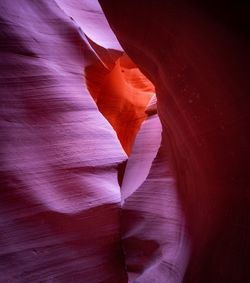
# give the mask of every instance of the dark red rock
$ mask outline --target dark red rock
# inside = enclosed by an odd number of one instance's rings
[[[250,97],[249,78],[249,42],[247,37],[245,12],[240,3],[233,6],[228,3],[223,4],[213,1],[208,4],[182,1],[100,1],[109,22],[125,51],[139,67],[155,83],[158,102],[158,112],[163,125],[163,136],[167,141],[170,152],[170,167],[174,168],[177,175],[178,191],[187,220],[192,244],[192,252],[189,265],[183,282],[197,283],[204,282],[217,283],[230,282],[250,282],[249,264],[250,260],[249,209],[249,101]],[[136,222],[138,203],[134,202],[129,208]],[[141,276],[150,271],[150,266],[146,264],[140,268]],[[177,277],[178,272],[174,263],[171,268]],[[156,282],[173,282],[167,277]],[[142,234],[137,240],[137,245],[144,240]],[[151,231],[149,227],[143,232],[146,236]],[[139,279],[134,282],[149,282]],[[157,278],[158,272],[152,270]],[[161,253],[156,259],[162,258]],[[144,206],[150,206],[149,201]],[[176,276],[176,282],[181,282]],[[152,199],[155,196],[152,190]]]

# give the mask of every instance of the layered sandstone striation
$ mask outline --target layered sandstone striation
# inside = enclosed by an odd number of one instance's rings
[[[120,242],[120,189],[117,178],[117,166],[127,158],[114,130],[100,112],[84,84],[84,68],[96,62],[98,58],[83,33],[79,31],[79,26],[53,1],[1,1],[1,59],[0,73],[1,91],[0,150],[1,154],[0,223],[0,282],[126,282],[126,275],[123,262],[123,255]],[[98,29],[105,35],[105,26],[101,25]]]
[[[0,282],[14,282],[153,283],[223,283],[249,282],[249,173],[249,54],[244,21],[230,22],[230,9],[221,10],[217,6],[181,1],[121,1],[101,0],[107,21],[97,1],[61,0],[49,1],[1,0],[0,61],[1,106],[0,115]]]

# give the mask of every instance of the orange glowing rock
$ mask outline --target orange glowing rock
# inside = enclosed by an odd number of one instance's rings
[[[97,103],[99,109],[107,119],[115,130],[122,145],[127,154],[130,154],[133,141],[138,130],[141,124],[147,116],[144,112],[149,101],[156,91],[153,85],[141,72],[126,54],[124,54],[114,63],[114,67],[110,71],[98,64],[94,66],[86,68],[86,78],[89,91]]]

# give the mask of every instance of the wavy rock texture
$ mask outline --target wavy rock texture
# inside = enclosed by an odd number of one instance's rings
[[[0,232],[0,282],[115,282],[126,282],[126,276],[122,258],[122,252],[120,244],[120,189],[117,179],[117,167],[120,162],[126,160],[126,156],[113,129],[105,118],[101,115],[83,83],[83,69],[98,60],[87,40],[78,31],[78,27],[54,1],[1,1],[1,65],[0,69],[1,97],[1,119],[0,123],[1,147]]]
[[[129,282],[143,282],[147,283],[156,282],[181,282],[188,261],[189,251],[188,235],[185,223],[185,219],[176,188],[176,177],[169,164],[169,154],[165,142],[161,140],[161,135],[162,127],[157,113],[145,120],[136,138],[132,153],[128,160],[121,189],[122,197],[122,230],[123,246],[126,257],[126,262],[129,278]]]
[[[134,143],[132,152],[128,159],[121,188],[122,202],[126,199],[138,189],[143,183],[146,179],[149,173],[152,163],[156,156],[160,146],[161,140],[161,135],[162,129],[160,121],[158,115],[154,115],[147,118],[143,123],[138,133]]]
[[[163,139],[167,144],[162,146],[169,151],[168,160],[177,177],[177,190],[185,215],[191,239],[191,257],[183,282],[197,283],[204,282],[250,282],[249,264],[250,260],[249,209],[249,70],[249,43],[246,37],[246,13],[243,8],[239,9],[240,4],[232,6],[228,3],[222,6],[218,1],[207,4],[194,1],[124,1],[100,0],[101,4],[109,22],[125,51],[140,68],[155,83],[158,100],[158,113],[163,125]],[[171,245],[159,254],[155,253],[155,259],[151,262],[137,261],[137,255],[128,255],[130,261],[140,262],[140,266],[136,269],[140,276],[133,282],[149,282],[147,278],[157,278],[156,282],[180,282],[178,262],[172,262]],[[130,225],[134,227],[142,227],[149,216],[146,211],[151,204],[155,214],[161,215],[162,194],[155,194],[149,189],[152,199],[140,188],[134,202],[129,201],[128,205],[131,212]],[[155,217],[151,225],[141,229],[136,239],[136,246],[144,245],[144,241],[154,229],[154,224],[163,219]],[[166,270],[165,277],[158,277],[164,271],[162,267],[164,263],[172,269],[172,276]],[[169,241],[162,230],[155,236],[164,241]],[[156,269],[154,262],[161,262],[161,268]],[[128,266],[128,271],[133,271],[132,267]],[[173,212],[169,210],[169,217]]]
[[[100,0],[107,18],[120,42],[114,36],[97,1],[63,0],[48,1],[2,0],[0,4],[0,61],[1,106],[0,117],[0,157],[0,282],[21,282],[146,283],[237,283],[250,282],[249,267],[249,149],[249,50],[243,13],[237,18],[237,5],[230,8],[229,3],[220,10],[219,2],[204,4],[193,1],[122,1]],[[141,72],[151,79],[156,87],[157,102],[154,87]]]
[[[123,52],[123,50],[111,29],[110,28],[105,16],[98,2],[99,1],[87,0],[82,1],[76,0],[54,0],[58,5],[67,15],[71,17],[88,37],[98,45],[106,49],[121,51]]]

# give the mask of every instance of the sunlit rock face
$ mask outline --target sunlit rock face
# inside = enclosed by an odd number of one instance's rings
[[[245,29],[242,25],[231,22],[227,9],[221,14],[211,5],[206,6],[179,1],[122,1],[100,0],[107,18],[96,0],[14,1],[1,0],[0,33],[0,80],[1,86],[0,135],[0,282],[155,283],[234,283],[249,282],[249,192],[248,188],[249,138],[248,132],[249,100],[249,59]],[[108,20],[115,34],[109,28]]]
[[[127,55],[124,54],[115,61],[112,67],[109,67],[109,70],[100,65],[100,63],[86,68],[86,82],[91,95],[94,97],[100,111],[107,119],[115,130],[122,145],[127,154],[130,154],[135,136],[141,124],[147,116],[145,109],[155,91],[153,84],[145,77]]]

